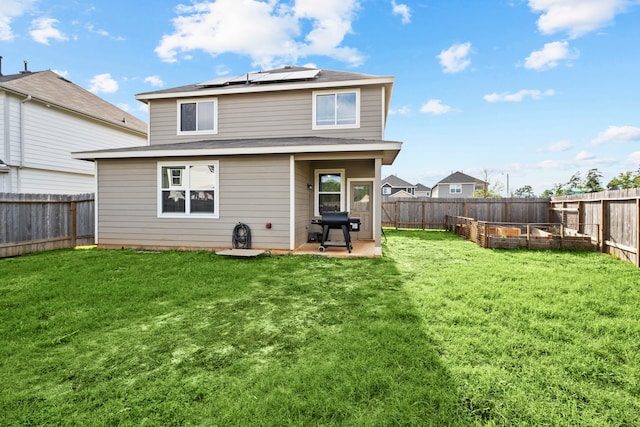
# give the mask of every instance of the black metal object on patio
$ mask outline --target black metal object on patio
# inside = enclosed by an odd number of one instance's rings
[[[347,211],[342,212],[324,212],[320,221],[314,222],[322,227],[322,234],[319,251],[323,252],[327,246],[342,246],[347,248],[350,253],[352,249],[352,246],[349,231],[359,231],[360,222],[360,218],[350,218]],[[332,242],[328,241],[329,233],[331,229],[339,229],[343,232],[344,242]]]

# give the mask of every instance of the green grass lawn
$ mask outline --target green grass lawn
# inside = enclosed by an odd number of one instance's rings
[[[640,269],[598,253],[485,250],[446,232],[388,231],[384,259],[333,259],[311,256],[279,256],[250,259],[227,258],[206,252],[145,253],[127,250],[60,250],[0,261],[0,425],[163,425],[277,426],[349,425],[358,426],[529,425],[640,426]]]

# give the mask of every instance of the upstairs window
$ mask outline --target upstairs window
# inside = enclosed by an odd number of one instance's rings
[[[206,216],[218,218],[219,214],[218,193],[218,161],[207,161],[205,162],[190,162],[186,163],[178,162],[162,162],[158,164],[159,181],[160,185],[158,191],[158,216],[164,217],[189,216]]]
[[[343,91],[325,92],[313,92],[313,129],[350,128],[358,128],[360,124],[360,94],[359,90],[347,90]]]
[[[460,184],[450,184],[449,189],[451,194],[458,194],[462,193],[462,185]]]
[[[183,134],[206,133],[213,134],[217,133],[217,100],[213,98],[201,100],[186,100],[178,102],[178,134]]]

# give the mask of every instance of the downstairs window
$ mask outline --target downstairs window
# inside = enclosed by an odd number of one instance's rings
[[[201,162],[158,162],[158,180],[159,184],[158,195],[158,216],[165,217],[200,216],[219,218],[218,161],[205,161]]]

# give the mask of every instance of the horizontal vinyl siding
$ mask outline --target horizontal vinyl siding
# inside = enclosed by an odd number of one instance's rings
[[[151,133],[151,144],[162,144],[206,140],[275,137],[310,136],[333,137],[342,137],[368,139],[382,139],[382,92],[380,87],[361,88],[361,126],[357,129],[312,130],[312,105],[313,99],[311,90],[290,91],[218,96],[218,134],[177,135],[177,100],[154,100],[150,101]]]
[[[24,168],[19,171],[21,183],[20,193],[67,194],[95,193],[95,184],[95,176],[92,174],[78,174],[55,171],[43,170],[37,170]]]
[[[289,156],[223,157],[207,160],[219,160],[219,203],[220,218],[157,218],[157,160],[99,160],[98,243],[104,245],[143,247],[221,248],[231,247],[232,230],[238,222],[246,223],[251,229],[253,248],[289,249]],[[271,229],[266,228],[267,221],[273,225]]]
[[[5,130],[9,129],[5,127],[5,123],[7,120],[9,110],[7,108],[7,97],[5,92],[0,91],[0,159],[7,163],[9,162],[7,154],[8,146],[8,135],[5,135]],[[0,189],[2,189],[1,185]]]
[[[24,104],[25,154],[25,166],[44,169],[93,174],[94,170],[94,163],[71,158],[71,153],[78,151],[146,145],[146,138],[119,131],[114,128],[102,125],[94,121],[82,119],[77,116],[52,107],[49,108],[42,104],[33,101]]]

